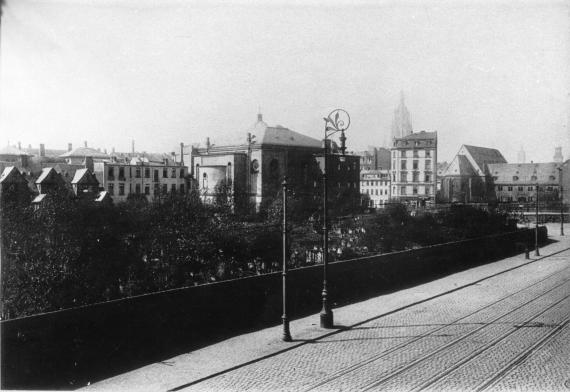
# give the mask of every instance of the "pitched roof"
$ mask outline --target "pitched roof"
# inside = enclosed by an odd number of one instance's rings
[[[289,129],[280,125],[270,126],[264,122],[261,115],[258,115],[258,120],[246,131],[255,136],[255,146],[263,145],[284,146],[301,147],[322,148],[322,141],[302,134],[298,132]],[[234,145],[246,145],[245,142],[246,139],[245,134],[240,134],[239,139],[231,138],[225,143],[216,145],[216,147]]]
[[[0,149],[0,155],[24,156],[33,156],[25,151],[18,148],[14,146],[9,145]]]
[[[87,147],[79,147],[60,155],[60,157],[64,158],[71,157],[78,157],[82,158],[87,157],[107,159],[110,158],[109,155],[91,148]]]
[[[477,173],[468,159],[465,155],[461,155],[457,154],[454,158],[451,163],[447,166],[441,175],[444,176],[470,176],[477,175]]]
[[[33,204],[40,203],[46,198],[47,194],[40,194],[36,196],[32,201]]]
[[[399,139],[409,140],[422,139],[436,139],[437,137],[437,132],[419,131],[421,132],[415,132],[409,135],[405,136],[401,138],[396,138]]]
[[[86,168],[84,168],[76,170],[75,174],[71,182],[72,184],[83,183],[88,183],[97,184],[99,183],[93,174]]]
[[[60,174],[58,174],[56,170],[52,167],[47,167],[49,168],[44,168],[43,167],[42,172],[35,182],[37,184],[47,183],[54,182],[63,182],[63,180]]]
[[[110,196],[108,192],[106,191],[100,191],[95,199],[95,202],[102,202],[110,199]]]
[[[559,172],[557,168],[561,165],[552,161],[548,163],[514,163],[490,164],[488,165],[490,173],[494,178],[494,183],[529,184],[536,184],[537,182],[541,184],[558,184]]]
[[[499,150],[491,148],[482,147],[467,145],[463,145],[459,152],[465,151],[471,159],[471,163],[473,164],[475,170],[481,174],[485,173],[486,165],[490,164],[499,163],[507,163],[506,159],[502,155]]]
[[[16,167],[12,166],[7,166],[9,167],[5,167],[1,175],[0,176],[0,183],[7,182],[11,179],[16,180],[20,179],[20,182],[26,182],[25,178],[22,176],[20,172]]]

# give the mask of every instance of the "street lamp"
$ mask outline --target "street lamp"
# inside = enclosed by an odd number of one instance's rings
[[[346,148],[345,144],[346,138],[344,132],[350,126],[350,116],[344,109],[334,109],[328,116],[324,118],[325,124],[324,150],[323,159],[324,163],[323,168],[323,272],[322,309],[320,313],[320,325],[324,328],[332,328],[334,324],[332,311],[328,302],[327,278],[328,256],[328,220],[327,185],[327,166],[328,138],[337,132],[341,132],[340,138],[341,144],[341,151],[344,158]]]
[[[539,210],[539,185],[537,182],[536,187],[536,212],[535,216],[536,220],[535,229],[535,256],[540,256],[538,244],[538,230]]]
[[[560,203],[560,236],[564,236],[564,212],[563,191],[563,164],[558,168],[559,172],[559,185],[560,193],[559,191]]]
[[[283,200],[283,217],[282,240],[283,241],[282,248],[282,284],[283,316],[282,314],[283,331],[282,340],[288,342],[292,341],[292,339],[289,328],[289,323],[286,312],[286,287],[287,265],[287,196],[287,183],[286,179],[282,182]]]

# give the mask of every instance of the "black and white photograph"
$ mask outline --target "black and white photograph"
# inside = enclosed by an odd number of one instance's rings
[[[0,390],[162,391],[167,392],[431,391],[570,392],[570,0],[0,0]]]

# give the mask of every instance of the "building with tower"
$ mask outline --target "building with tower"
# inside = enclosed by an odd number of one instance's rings
[[[191,173],[205,202],[213,202],[225,188],[225,193],[233,199],[234,206],[254,207],[259,210],[262,205],[275,199],[281,189],[282,182],[286,177],[291,189],[308,194],[319,194],[322,188],[323,142],[280,125],[270,126],[263,120],[262,114],[258,114],[257,121],[243,133],[243,141],[214,143],[207,138],[204,146],[192,146],[190,151]],[[327,156],[327,173],[330,196],[346,195],[358,205],[360,201],[359,183],[360,179],[359,155],[341,155],[341,147],[331,141]]]

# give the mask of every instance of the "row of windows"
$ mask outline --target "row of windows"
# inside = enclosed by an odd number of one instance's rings
[[[364,186],[388,186],[390,182],[386,181],[361,181],[361,185]]]
[[[430,195],[431,193],[431,189],[430,187],[426,187],[425,189],[425,193],[422,193],[418,191],[420,190],[417,186],[413,186],[415,187],[412,187],[412,194],[415,195],[421,194]],[[406,195],[407,193],[407,187],[405,186],[401,186],[400,189],[400,195]],[[396,193],[396,187],[393,187],[393,192]]]
[[[357,183],[355,182],[347,182],[346,185],[348,188],[352,188],[356,189],[357,185]],[[316,181],[314,181],[313,185],[315,189],[316,188],[321,185],[320,184],[320,183]],[[337,187],[340,188],[342,187],[342,184],[339,182],[337,182]]]
[[[400,182],[408,182],[407,177],[408,179],[408,173],[406,172],[401,172],[400,175]],[[410,182],[420,182],[420,177],[418,172],[413,172],[412,175],[412,181]],[[422,182],[431,182],[432,180],[432,175],[428,173],[424,173],[424,181]],[[396,173],[393,173],[393,181],[396,182]]]
[[[431,170],[432,168],[432,161],[430,160],[425,160],[425,170]],[[420,165],[418,160],[413,160],[412,163],[412,169],[414,170],[418,170]],[[401,160],[400,170],[407,170],[407,162],[409,162],[405,160]],[[393,161],[393,168],[396,168],[396,161]]]
[[[375,196],[382,195],[388,195],[388,190],[384,190],[380,189],[381,190],[376,189],[374,190],[370,190],[366,189],[365,192],[368,195],[377,195]]]
[[[498,191],[503,191],[505,187],[507,191],[513,191],[514,186],[506,186],[498,185],[497,188]],[[558,189],[552,186],[547,186],[546,189],[546,191],[552,191],[556,189]],[[535,190],[535,186],[528,186],[527,189],[527,191],[533,191]],[[523,186],[520,186],[516,187],[518,191],[524,191],[524,187]]]
[[[419,150],[405,150],[401,151],[401,157],[404,158],[409,157],[418,158],[420,157]],[[432,156],[431,151],[432,150],[425,150],[425,156],[426,158],[430,158]],[[397,152],[395,149],[392,153],[393,158],[397,158]]]
[[[116,172],[115,167],[109,166],[107,172],[109,180],[113,180]],[[125,167],[118,167],[118,179],[125,179]],[[135,177],[140,179],[142,174],[141,167],[135,167]],[[169,168],[162,168],[162,178],[169,178]],[[178,172],[176,168],[170,168],[170,178],[177,178],[177,172]],[[144,178],[150,178],[151,170],[150,168],[144,168]],[[158,181],[160,171],[158,169],[154,169],[153,178]],[[179,178],[184,178],[184,168],[179,169]],[[130,166],[129,169],[129,176],[132,177],[132,171]]]
[[[118,196],[125,196],[125,183],[120,183],[118,187]],[[115,187],[113,183],[109,183],[107,190],[111,196],[115,195]],[[159,194],[161,191],[160,184],[154,184],[154,195]],[[144,195],[150,195],[150,185],[148,184],[144,186]],[[135,194],[141,194],[141,184],[135,184]],[[167,184],[162,184],[162,193],[168,193],[168,188]],[[180,184],[179,188],[180,194],[185,192],[185,184]],[[177,189],[176,184],[171,184],[170,191],[174,193]],[[129,193],[132,193],[132,189],[130,186]]]

